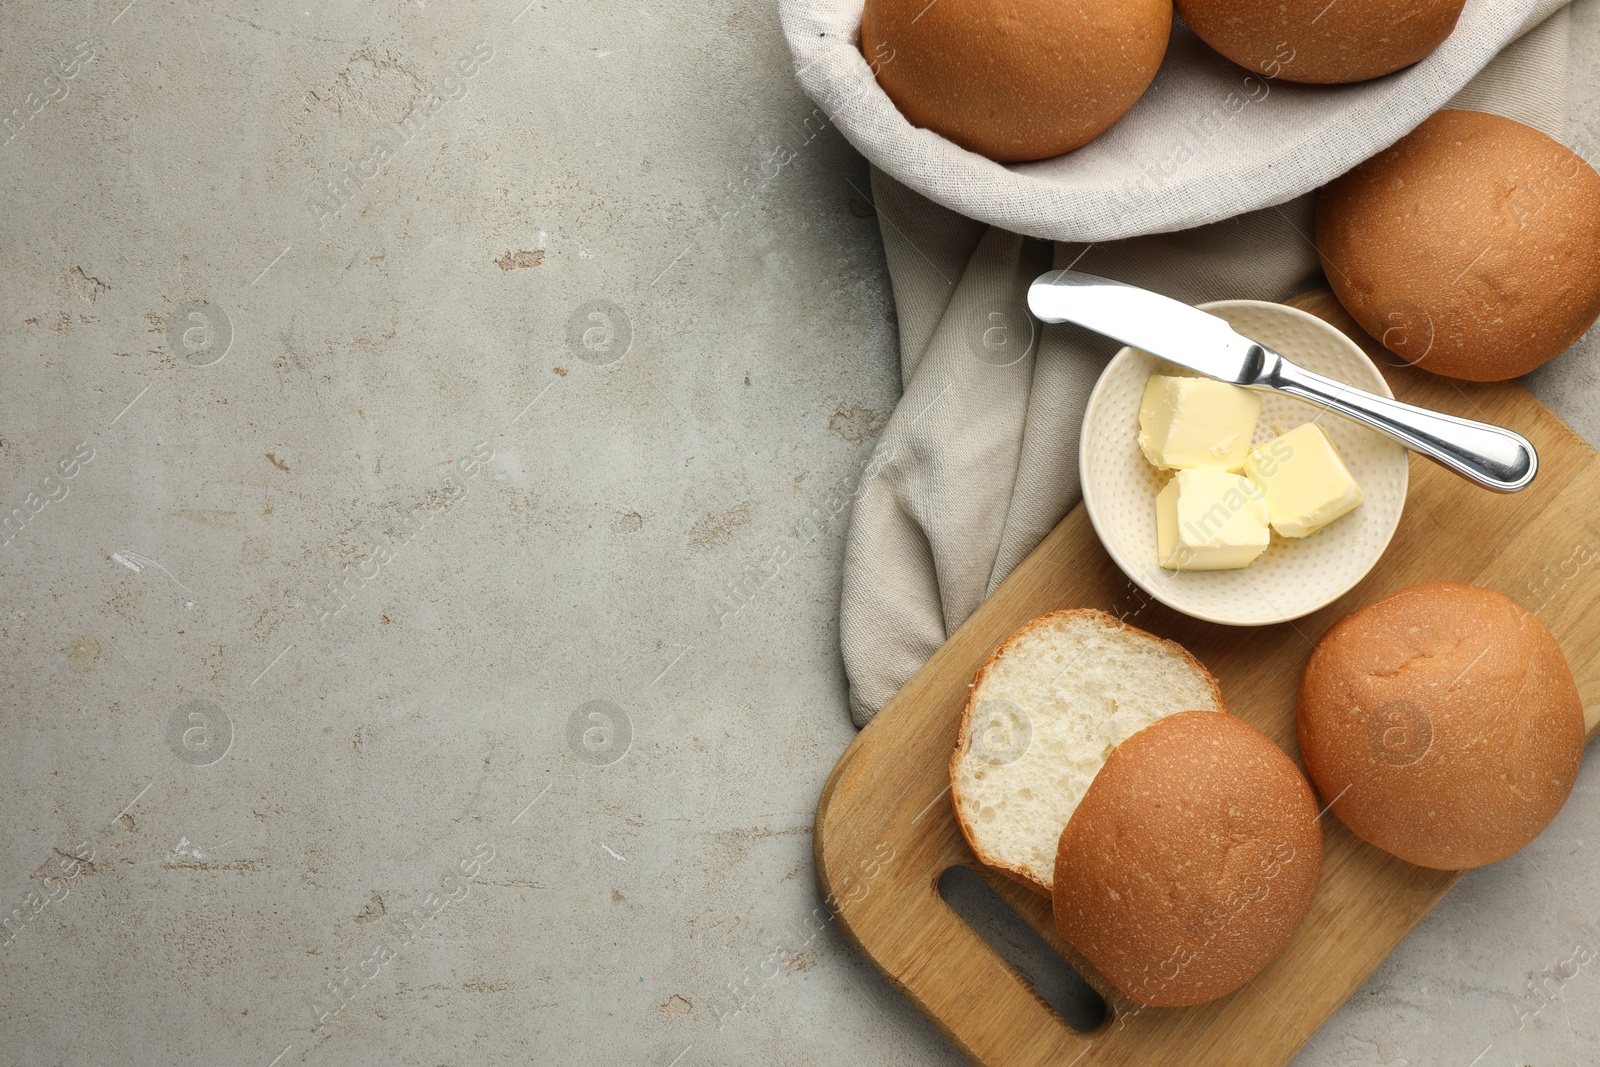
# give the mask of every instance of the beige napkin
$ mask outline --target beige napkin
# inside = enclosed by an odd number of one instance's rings
[[[874,168],[872,184],[899,319],[902,395],[857,492],[847,538],[841,601],[841,642],[850,685],[850,709],[856,724],[863,726],[1080,499],[1076,448],[1087,394],[1117,345],[1074,326],[1037,326],[1025,312],[1025,286],[1046,269],[1069,266],[1141,285],[1193,303],[1226,298],[1283,299],[1323,282],[1311,240],[1314,194],[1198,228],[1098,244],[1052,244],[975,222],[926,199]],[[1568,12],[1563,8],[1498,54],[1450,103],[1515,118],[1559,139],[1565,136]]]

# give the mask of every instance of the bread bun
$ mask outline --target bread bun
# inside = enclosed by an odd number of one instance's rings
[[[1177,0],[1177,8],[1187,25],[1209,45],[1234,62],[1266,77],[1301,83],[1346,83],[1370,79],[1397,71],[1426,57],[1450,35],[1464,6],[1464,0],[1286,0],[1269,3],[1236,0]]]
[[[1501,593],[1462,584],[1438,583],[1411,587],[1348,615],[1323,636],[1306,667],[1299,695],[1298,726],[1303,758],[1320,796],[1357,836],[1405,860],[1424,867],[1453,870],[1491,863],[1515,852],[1539,834],[1562,806],[1576,781],[1584,744],[1584,719],[1577,687],[1556,640],[1538,619]]]
[[[1313,792],[1293,762],[1263,734],[1229,714],[1194,711],[1170,716],[1132,736],[1111,754],[1060,836],[1053,900],[1057,928],[1120,992],[1149,1006],[1188,1006],[1216,999],[1244,985],[1283,950],[1308,915],[1322,869],[1322,831]]]
[[[1108,128],[1135,103],[1152,81],[1167,47],[1172,21],[1172,0],[1071,0],[866,0],[861,27],[862,50],[883,89],[910,124],[927,128],[962,147],[1002,163],[1050,158],[1081,146]]]
[[[1051,893],[1060,833],[1113,747],[1160,717],[1190,708],[1223,710],[1222,696],[1212,675],[1180,645],[1157,638],[1100,611],[1080,609],[1055,612],[1033,620],[1002,643],[978,670],[964,710],[950,766],[952,805],[963,834],[980,862],[1046,896]]]
[[[1480,382],[1519,377],[1567,349],[1600,316],[1600,175],[1572,151],[1529,126],[1481,112],[1446,109],[1436,113],[1399,142],[1326,186],[1316,211],[1316,242],[1331,288],[1364,330],[1404,359],[1441,375]]]

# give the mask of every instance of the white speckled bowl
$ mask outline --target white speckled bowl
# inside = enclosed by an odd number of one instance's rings
[[[1138,410],[1145,384],[1152,374],[1193,374],[1139,350],[1124,347],[1110,362],[1089,397],[1080,444],[1080,469],[1084,501],[1094,528],[1111,557],[1133,582],[1160,602],[1193,617],[1222,624],[1248,626],[1278,623],[1304,616],[1332,602],[1359,582],[1379,560],[1397,527],[1408,491],[1408,452],[1393,440],[1316,406],[1278,393],[1262,392],[1263,405],[1253,444],[1260,444],[1303,423],[1318,420],[1365,493],[1363,504],[1310,537],[1295,540],[1273,533],[1271,547],[1247,567],[1235,570],[1184,572],[1163,570],[1157,563],[1156,496],[1172,474],[1150,466],[1138,445]],[[1269,346],[1300,366],[1387,397],[1393,395],[1378,369],[1355,343],[1323,320],[1297,309],[1263,301],[1229,300],[1200,306],[1227,321],[1240,333]]]

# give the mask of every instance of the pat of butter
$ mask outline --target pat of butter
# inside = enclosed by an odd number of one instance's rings
[[[1181,571],[1235,569],[1246,566],[1269,547],[1268,511],[1253,484],[1241,475],[1213,469],[1200,468],[1179,470],[1157,496],[1158,558],[1161,567]]]
[[[1299,538],[1310,535],[1360,505],[1364,494],[1322,428],[1309,422],[1251,451],[1245,461],[1245,472],[1265,498],[1272,527],[1283,536]]]
[[[1155,375],[1146,384],[1139,410],[1139,446],[1152,464],[1161,469],[1208,468],[1237,472],[1243,465],[1261,408],[1261,399],[1250,390],[1211,379]]]

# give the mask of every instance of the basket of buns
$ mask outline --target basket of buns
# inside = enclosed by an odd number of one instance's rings
[[[1019,233],[1061,241],[1100,241],[1193,227],[1282,202],[1321,186],[1401,138],[1444,105],[1507,44],[1563,6],[1560,0],[1297,0],[1272,5],[1207,0],[1165,0],[1070,0],[782,0],[782,21],[801,84],[851,143],[887,175],[961,214]]]

